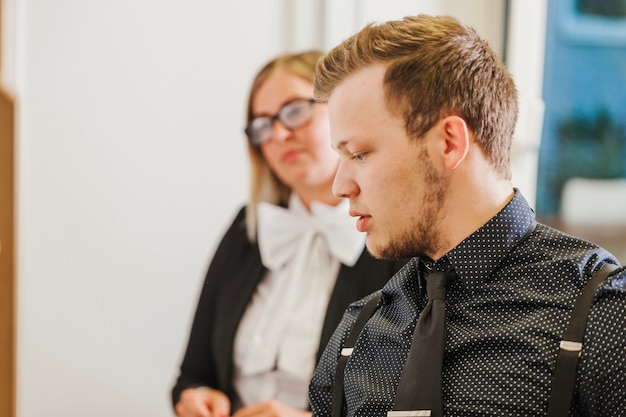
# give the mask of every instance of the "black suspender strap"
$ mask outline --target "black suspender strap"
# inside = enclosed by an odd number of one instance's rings
[[[583,346],[582,344],[588,317],[593,301],[596,289],[617,267],[611,264],[606,264],[592,276],[583,289],[574,306],[569,324],[564,333],[557,359],[554,378],[548,408],[548,417],[564,417],[569,415],[570,408],[575,385],[578,364]]]
[[[357,340],[363,328],[376,309],[382,294],[379,290],[364,306],[359,313],[341,350],[340,356],[337,362],[335,376],[333,384],[332,403],[332,417],[340,417],[343,415],[344,397],[344,370],[348,360],[353,350]]]

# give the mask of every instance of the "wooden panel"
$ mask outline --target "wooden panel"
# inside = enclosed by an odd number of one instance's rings
[[[15,277],[14,228],[14,111],[13,99],[0,87],[0,416],[15,416],[15,289]]]

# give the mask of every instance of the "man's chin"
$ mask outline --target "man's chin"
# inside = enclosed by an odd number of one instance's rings
[[[421,252],[418,248],[408,245],[406,241],[398,240],[389,240],[383,241],[379,239],[375,239],[369,232],[366,239],[366,247],[369,253],[376,259],[395,260],[410,258],[416,256],[420,256]]]
[[[366,247],[368,251],[374,258],[379,259],[397,259],[394,255],[390,253],[389,245],[379,241],[375,239],[368,233],[366,240]]]
[[[371,255],[375,258],[379,259],[383,259],[381,256],[381,252],[377,241],[372,237],[370,233],[368,233],[366,239],[365,244],[366,248]]]

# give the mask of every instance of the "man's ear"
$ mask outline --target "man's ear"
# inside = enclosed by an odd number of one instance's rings
[[[455,116],[448,116],[440,121],[440,125],[444,140],[443,145],[442,154],[444,166],[449,170],[454,170],[465,158],[469,152],[470,142],[470,137],[466,122],[461,117]]]

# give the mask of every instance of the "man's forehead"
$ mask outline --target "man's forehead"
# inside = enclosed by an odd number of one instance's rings
[[[383,80],[386,68],[382,65],[376,64],[364,68],[350,75],[337,85],[329,97],[329,103],[338,96],[341,97],[345,95],[349,97],[357,97],[361,95],[370,96],[378,91],[382,94],[383,88]]]
[[[383,79],[385,70],[383,66],[379,65],[372,65],[361,70],[349,76],[338,85],[329,96],[328,105],[331,121],[339,116],[343,116],[355,113],[371,111],[372,105],[378,106],[384,103]]]
[[[339,149],[352,139],[362,135],[361,129],[367,128],[363,124],[380,118],[385,111],[385,104],[383,86],[383,81],[385,69],[382,65],[371,65],[351,75],[341,82],[333,91],[329,97],[328,104],[332,143],[334,148]]]

